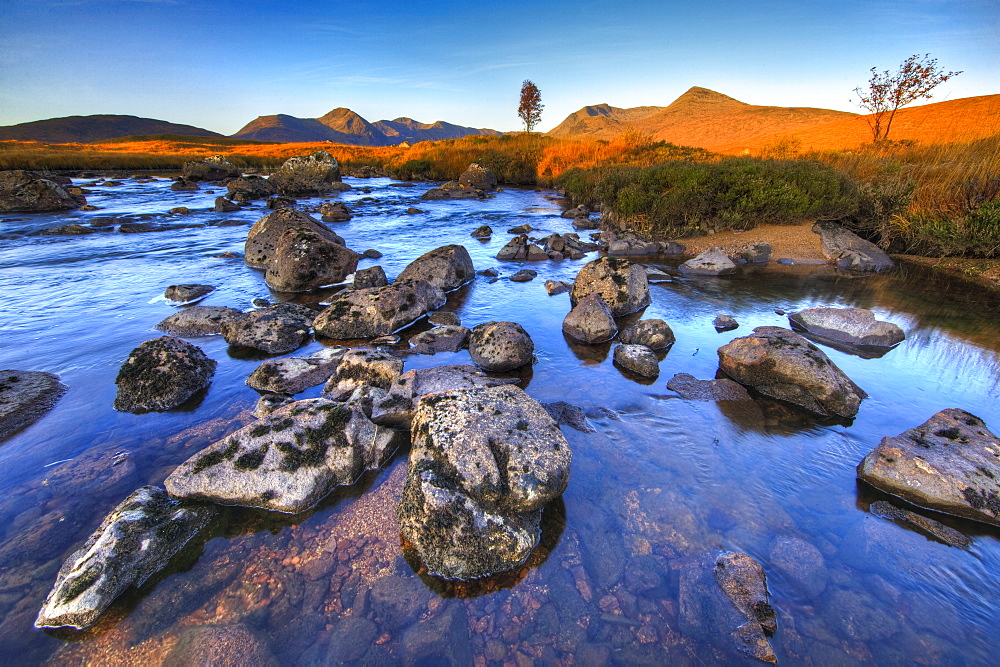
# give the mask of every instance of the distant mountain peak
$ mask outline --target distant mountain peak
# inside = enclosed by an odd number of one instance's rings
[[[740,106],[745,107],[749,105],[724,94],[702,87],[694,86],[689,89],[670,104],[667,108],[679,108],[693,106],[705,106],[709,105],[718,106],[730,106],[728,107]]]

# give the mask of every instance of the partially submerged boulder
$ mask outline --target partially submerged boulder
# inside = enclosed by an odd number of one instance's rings
[[[182,404],[198,391],[208,385],[214,373],[217,362],[207,357],[202,350],[183,340],[167,335],[144,343],[130,353],[114,381],[119,386],[113,408],[125,412],[160,411],[170,410]]]
[[[81,629],[91,626],[106,608],[123,592],[131,586],[138,587],[160,570],[205,526],[215,513],[214,508],[198,506],[184,506],[168,497],[161,487],[144,486],[134,492],[118,505],[79,549],[69,556],[60,569],[55,584],[46,598],[34,624],[38,628],[68,626]]]
[[[911,526],[921,533],[925,533],[950,546],[961,548],[968,548],[972,543],[972,539],[960,532],[939,522],[912,511],[900,507],[888,501],[881,500],[871,503],[869,510],[875,515]]]
[[[49,178],[47,174],[22,170],[0,171],[0,213],[23,212],[44,212],[75,209],[87,203],[84,195],[71,195],[63,185]]]
[[[989,430],[983,420],[961,409],[954,408],[941,411],[922,424],[893,437],[886,437],[858,464],[858,477],[879,489],[921,507],[994,525],[1000,525],[1000,439]]]
[[[35,422],[50,410],[67,390],[66,386],[61,383],[58,376],[50,373],[35,371],[4,370],[0,372],[0,441]]]
[[[511,239],[496,255],[496,259],[503,261],[520,260],[538,261],[549,259],[548,255],[542,247],[536,244],[529,242],[528,238],[524,233]]]
[[[747,429],[762,430],[765,426],[765,418],[762,410],[749,394],[744,386],[728,378],[708,380],[700,380],[689,374],[677,373],[667,383],[667,388],[677,393],[684,399],[694,401],[715,402],[723,414],[733,422]]]
[[[278,170],[268,178],[277,189],[282,195],[312,195],[351,188],[341,182],[340,168],[337,160],[326,151],[317,151],[309,155],[293,157],[286,160]]]
[[[860,308],[815,307],[789,314],[788,319],[793,328],[818,337],[853,346],[865,347],[892,348],[905,339],[905,335],[898,325],[886,321],[878,321],[872,311]]]
[[[210,293],[215,290],[215,286],[196,284],[179,284],[168,286],[164,293],[164,298],[170,301],[182,303],[190,303],[205,297]]]
[[[364,386],[378,388],[388,391],[402,372],[404,361],[384,350],[377,349],[356,349],[347,351],[343,356],[335,372],[328,381],[323,391],[324,395],[334,400],[345,400],[359,387]]]
[[[614,362],[626,369],[644,377],[656,377],[659,373],[659,362],[654,351],[643,345],[620,344],[615,347],[613,355]]]
[[[718,350],[720,369],[733,379],[765,395],[797,405],[821,416],[854,417],[867,394],[844,374],[821,350],[801,336],[787,329],[765,326],[754,328],[753,334],[733,340]]]
[[[823,254],[828,260],[835,261],[839,268],[868,272],[877,272],[889,269],[894,266],[893,260],[884,252],[874,244],[861,238],[835,222],[817,222],[812,229],[815,233],[820,234]]]
[[[351,220],[353,216],[353,212],[344,202],[329,202],[323,204],[318,208],[323,222],[345,222]]]
[[[563,332],[574,339],[589,344],[599,343],[612,339],[619,331],[610,309],[599,294],[590,294],[579,301],[576,305],[565,317],[562,326]]]
[[[182,169],[182,178],[191,181],[217,181],[229,178],[237,178],[241,176],[240,170],[222,155],[216,155],[202,160],[185,162]]]
[[[515,386],[449,391],[427,395],[420,399],[413,421],[413,437],[408,472],[397,513],[403,537],[412,544],[430,573],[449,579],[469,580],[509,570],[525,562],[539,540],[542,509],[566,490],[572,454],[562,433],[543,407]]]
[[[673,331],[663,319],[642,319],[621,331],[618,337],[621,342],[626,344],[641,345],[654,350],[670,347],[676,340]]]
[[[353,288],[358,289],[364,289],[374,287],[383,287],[389,284],[384,269],[377,265],[357,270],[354,275],[353,284]]]
[[[230,200],[220,196],[215,198],[213,207],[216,212],[228,213],[241,210],[239,205]]]
[[[467,347],[471,331],[466,327],[454,325],[436,326],[429,330],[420,333],[410,339],[410,350],[415,353],[432,355],[441,352],[456,352]]]
[[[299,230],[311,230],[334,244],[344,245],[344,240],[325,225],[303,212],[289,208],[280,208],[257,220],[248,233],[244,251],[244,260],[247,266],[260,269],[266,269],[275,256],[279,239],[287,232],[295,232]]]
[[[259,199],[267,199],[277,194],[277,188],[275,184],[264,178],[254,175],[236,178],[227,184],[228,198],[234,201],[243,202]],[[269,200],[267,208],[279,208],[276,206],[271,206]],[[290,200],[293,205],[294,200]]]
[[[290,357],[265,361],[248,377],[246,384],[258,390],[292,395],[297,394],[309,388],[325,382],[333,375],[347,350],[342,347],[327,347],[307,357]]]
[[[712,247],[680,265],[677,269],[684,275],[699,275],[714,276],[731,274],[737,272],[737,266],[724,251],[717,247]]]
[[[733,330],[739,327],[739,324],[733,316],[726,314],[719,314],[714,318],[713,323],[714,328],[719,332]]]
[[[245,314],[241,311],[233,308],[214,306],[191,306],[182,309],[158,323],[154,328],[172,336],[185,337],[194,337],[220,334],[224,323],[236,318],[241,318]]]
[[[472,163],[459,178],[459,185],[464,188],[476,190],[491,191],[496,189],[498,181],[496,175],[488,168],[482,166],[477,163]]]
[[[422,280],[446,292],[454,290],[475,278],[475,270],[471,257],[465,247],[461,245],[446,245],[427,252],[411,262],[397,277],[397,281]]]
[[[723,553],[715,562],[715,576],[718,584],[747,622],[733,633],[739,647],[746,652],[763,661],[777,662],[774,652],[767,639],[767,635],[774,633],[777,629],[776,612],[769,603],[764,570],[756,560],[744,553]]]
[[[651,301],[645,269],[641,266],[620,258],[603,257],[585,264],[578,273],[570,293],[572,305],[575,305],[588,295],[598,294],[609,307],[613,316],[618,317],[635,312],[649,305]]]
[[[285,354],[301,347],[308,340],[312,314],[306,307],[289,304],[276,304],[229,319],[221,324],[220,331],[226,342],[232,345],[260,350],[269,354]]]
[[[346,290],[336,295],[329,306],[319,314],[314,323],[315,331],[324,336],[337,339],[373,338],[393,333],[409,325],[430,311],[441,307],[447,300],[442,290],[422,280],[412,281],[396,281],[390,286]]]
[[[489,238],[492,236],[493,232],[492,228],[487,225],[482,225],[475,230],[469,235],[475,238]]]
[[[505,321],[494,321],[478,325],[472,329],[469,344],[469,350],[473,363],[483,370],[497,372],[511,371],[532,363],[534,350],[534,344],[528,333],[517,323]]]
[[[358,405],[347,405],[321,398],[291,402],[258,422],[248,425],[194,455],[180,465],[164,482],[168,491],[173,497],[205,500],[221,504],[254,507],[292,514],[306,510],[314,505],[338,485],[351,485],[366,470],[379,468],[398,445],[397,432],[373,424]]]

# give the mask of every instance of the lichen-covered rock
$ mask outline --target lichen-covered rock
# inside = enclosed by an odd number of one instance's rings
[[[720,369],[733,379],[765,395],[797,405],[821,416],[854,417],[867,394],[844,374],[822,351],[801,336],[787,329],[766,326],[755,328],[751,335],[735,339],[718,350]]]
[[[232,345],[257,349],[270,354],[285,354],[301,347],[308,340],[311,321],[308,309],[290,304],[277,304],[243,314],[223,322],[220,327],[220,332],[226,342]]]
[[[228,198],[235,201],[251,201],[257,199],[267,199],[278,193],[275,184],[264,178],[254,175],[237,178],[227,184]],[[269,200],[267,208],[279,208],[276,206],[271,206]],[[289,200],[293,205],[295,200]]]
[[[482,225],[475,230],[469,235],[475,238],[489,238],[492,236],[493,232],[492,228],[487,225]]]
[[[470,330],[464,326],[447,325],[436,327],[418,334],[410,339],[410,350],[415,353],[431,355],[441,352],[456,352],[467,347],[470,334]]]
[[[43,212],[76,209],[86,204],[85,196],[70,194],[63,185],[49,178],[47,174],[22,170],[0,171],[0,213],[23,212]]]
[[[835,261],[839,268],[868,272],[877,272],[889,269],[894,266],[893,260],[875,244],[865,240],[834,222],[817,222],[812,229],[815,233],[820,234],[823,254],[829,260]]]
[[[350,189],[341,183],[339,163],[327,151],[318,151],[306,156],[292,157],[285,161],[279,169],[269,177],[269,181],[277,188],[278,192],[284,195],[304,195],[321,194],[335,190]]]
[[[305,213],[291,208],[280,208],[260,218],[249,230],[244,250],[244,260],[248,267],[266,269],[274,258],[279,240],[288,232],[294,233],[300,230],[313,232],[327,241],[344,246],[344,240],[323,224]]]
[[[448,245],[431,250],[410,263],[397,277],[397,281],[411,281],[422,280],[446,292],[453,290],[474,279],[475,271],[471,257],[465,247],[461,245]]]
[[[38,628],[68,626],[82,629],[90,626],[111,603],[130,586],[140,586],[151,576],[157,572],[203,528],[215,513],[214,508],[183,506],[170,498],[159,487],[145,486],[134,492],[117,506],[80,548],[68,557],[59,571],[55,584],[46,599],[35,622]]]
[[[459,178],[459,185],[464,188],[477,190],[490,191],[495,190],[498,182],[496,176],[491,170],[476,163],[472,163]]]
[[[347,290],[337,294],[326,309],[315,319],[314,326],[317,333],[335,339],[373,338],[393,333],[409,325],[430,311],[443,306],[447,299],[442,290],[422,280],[410,282],[397,280],[389,286]]]
[[[620,344],[615,347],[613,355],[615,363],[630,371],[645,377],[656,377],[659,373],[659,363],[655,353],[645,345]]]
[[[789,322],[794,329],[804,331],[821,339],[827,339],[854,346],[889,348],[896,345],[905,339],[905,335],[898,325],[890,322],[876,320],[874,313],[863,308],[849,308],[818,307],[807,309],[788,315]]]
[[[184,178],[179,178],[171,184],[170,189],[174,191],[191,192],[200,190],[200,187],[196,181],[188,180]]]
[[[217,181],[229,178],[237,178],[241,176],[240,170],[221,155],[216,155],[202,160],[185,162],[182,168],[182,178],[189,181]]]
[[[858,477],[879,489],[916,505],[941,512],[995,525],[1000,524],[1000,439],[989,430],[983,420],[961,409],[953,408],[941,411],[922,424],[893,437],[885,437],[857,466]]]
[[[325,230],[316,229],[312,224],[288,229],[276,240],[273,257],[266,263],[265,282],[275,291],[300,292],[340,283],[349,275],[355,272],[360,256],[332,238]],[[281,209],[270,215],[275,215],[293,209]]]
[[[295,401],[293,397],[285,394],[267,393],[260,396],[252,411],[253,416],[260,418],[267,417],[277,410]]]
[[[528,333],[518,323],[503,321],[495,321],[478,325],[472,329],[469,344],[470,355],[474,364],[483,370],[498,372],[508,371],[520,368],[533,362],[534,344]]]
[[[620,258],[602,257],[587,264],[578,272],[570,293],[572,305],[575,305],[588,295],[598,294],[610,308],[613,316],[618,317],[635,312],[649,305],[651,301],[645,269],[641,266]]]
[[[378,424],[410,428],[416,402],[422,395],[478,387],[489,387],[510,384],[516,384],[519,380],[512,378],[490,378],[484,372],[472,365],[444,365],[430,368],[410,370],[402,374],[391,386],[386,397],[373,405],[371,419]]]
[[[537,271],[529,269],[523,269],[518,271],[510,277],[510,281],[515,282],[528,282],[537,277]]]
[[[408,472],[397,513],[403,535],[414,547],[431,573],[450,579],[475,579],[514,568],[525,561],[539,540],[541,511],[547,503],[561,495],[567,486],[572,455],[568,443],[544,408],[516,386],[501,386],[429,394],[420,399],[413,422],[413,437]]]
[[[344,400],[359,386],[377,387],[388,391],[402,372],[403,360],[382,349],[356,349],[347,351],[343,356],[335,372],[330,378],[323,390],[324,395],[334,400]]]
[[[183,340],[168,335],[159,338],[145,342],[132,351],[120,370],[114,382],[119,386],[113,407],[122,412],[162,411],[169,410],[180,405],[198,391],[208,385],[218,363],[206,356],[202,350]]]
[[[171,285],[167,287],[164,293],[164,298],[170,301],[184,303],[189,303],[204,297],[216,289],[212,285],[189,284],[180,284],[178,285]]]
[[[600,343],[611,339],[619,332],[609,307],[598,294],[591,294],[580,300],[576,305],[566,316],[562,324],[563,332],[574,339],[587,343]]]
[[[386,274],[381,266],[378,265],[357,270],[354,275],[353,286],[356,289],[365,289],[373,287],[383,287],[389,284]]]
[[[323,222],[345,222],[352,219],[353,213],[349,207],[344,202],[330,202],[322,204],[318,209]]]
[[[643,319],[624,329],[619,335],[619,340],[623,343],[628,344],[641,345],[654,350],[670,347],[676,340],[673,331],[663,319]]]
[[[248,377],[246,384],[258,390],[293,395],[301,392],[308,388],[325,382],[333,375],[346,351],[344,347],[327,347],[307,357],[290,357],[265,361]]]
[[[742,649],[760,660],[771,662],[777,662],[772,648],[766,638],[765,633],[774,633],[777,629],[775,609],[769,605],[765,574],[760,564],[749,555],[742,553],[723,553],[715,562],[715,575],[717,583],[748,622],[734,631],[734,637]]]
[[[2,370],[0,374],[0,441],[35,422],[50,410],[67,390],[66,386],[61,383],[58,376],[50,373],[34,371]]]
[[[205,500],[222,504],[261,508],[286,513],[297,513],[312,507],[338,485],[351,485],[365,470],[378,468],[398,445],[397,432],[372,424],[360,407],[318,398],[289,403],[258,422],[244,427],[194,455],[180,465],[164,482],[168,491],[173,497]]]
[[[458,314],[453,311],[439,311],[428,315],[428,322],[436,326],[457,326],[461,325],[461,320]]]
[[[227,307],[209,306],[190,306],[179,311],[156,324],[154,328],[171,336],[186,337],[196,337],[220,334],[223,323],[245,315],[242,311]]]
[[[687,275],[701,275],[714,276],[731,274],[737,272],[737,266],[724,251],[717,247],[712,247],[693,258],[681,264],[678,268],[681,273]]]

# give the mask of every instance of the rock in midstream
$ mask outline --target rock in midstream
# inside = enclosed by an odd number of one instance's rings
[[[191,306],[180,310],[156,324],[154,328],[172,336],[185,337],[196,337],[220,334],[224,323],[236,318],[241,318],[245,314],[241,311],[233,308],[215,306]]]
[[[290,158],[268,179],[282,195],[315,195],[335,191],[349,190],[350,186],[342,183],[338,161],[326,151],[317,151],[307,156],[298,156]]]
[[[446,245],[427,252],[414,260],[404,268],[397,278],[399,282],[422,280],[446,292],[454,290],[475,278],[475,270],[471,257],[465,247],[461,245]]]
[[[628,327],[619,333],[619,339],[622,343],[629,344],[642,345],[654,350],[670,347],[676,340],[673,331],[663,319],[643,319]]]
[[[363,386],[379,388],[388,391],[402,372],[404,361],[383,349],[357,349],[346,351],[323,390],[324,396],[333,400],[345,400],[357,388]]]
[[[75,209],[87,203],[84,196],[70,194],[61,182],[57,182],[58,177],[45,173],[21,170],[0,170],[0,213],[21,212],[43,212]]]
[[[532,363],[534,356],[534,344],[529,334],[517,323],[505,321],[494,321],[481,324],[473,328],[469,342],[469,352],[474,364],[485,371],[502,372],[513,370]]]
[[[248,425],[194,455],[180,465],[164,482],[168,491],[173,497],[205,500],[222,504],[261,508],[292,514],[311,508],[337,485],[351,485],[366,470],[379,468],[399,444],[398,432],[373,424],[359,406],[317,398],[293,402],[278,409],[257,423]]]
[[[422,280],[410,282],[398,280],[388,286],[344,291],[337,294],[326,309],[319,314],[314,323],[315,331],[323,336],[338,339],[373,338],[393,333],[409,325],[427,313],[444,305],[447,299],[442,290]]]
[[[890,322],[877,320],[871,310],[859,308],[816,307],[807,309],[787,315],[792,328],[820,337],[855,346],[893,347],[905,339],[905,335],[899,326]]]
[[[215,290],[215,286],[198,284],[180,284],[167,286],[163,297],[170,301],[184,303],[189,303],[205,296]]]
[[[217,362],[207,357],[201,349],[181,339],[169,336],[162,337],[144,342],[132,352],[120,369],[115,381],[118,387],[114,408],[122,412],[161,411],[169,410],[180,405],[201,389],[208,385],[214,373]]]
[[[854,417],[867,394],[834,364],[821,350],[801,336],[789,330],[778,327],[756,327],[751,335],[735,339],[718,350],[720,369],[733,379],[765,395],[797,405],[821,416]]]
[[[60,381],[58,376],[50,373],[35,371],[3,370],[0,373],[0,441],[35,422],[55,406],[67,389]]]
[[[680,265],[677,269],[684,275],[699,275],[714,276],[731,274],[737,272],[737,266],[724,251],[717,247],[712,247]]]
[[[232,345],[260,350],[269,354],[283,354],[294,351],[306,343],[315,312],[304,306],[282,303],[259,309],[225,321],[220,325],[220,331],[225,341]]]
[[[297,394],[313,386],[326,382],[336,370],[347,349],[342,347],[327,347],[307,357],[291,357],[264,361],[247,379],[246,384],[258,390],[291,395]]]
[[[82,629],[90,626],[115,599],[130,586],[140,586],[151,576],[157,572],[205,526],[215,513],[215,508],[200,506],[185,506],[170,498],[160,487],[144,486],[134,492],[118,505],[104,520],[99,528],[89,536],[83,546],[68,557],[59,571],[55,584],[46,599],[35,622],[36,628],[69,626]]]
[[[562,329],[565,334],[584,343],[593,344],[604,342],[614,337],[619,331],[610,309],[599,294],[590,294],[580,300],[566,316],[562,324]]]
[[[879,489],[921,507],[994,525],[1000,524],[1000,439],[989,430],[983,420],[961,409],[951,408],[939,412],[922,424],[893,437],[886,437],[862,460],[857,469],[858,477]]]
[[[265,282],[275,291],[301,292],[339,283],[355,271],[361,256],[344,245],[335,234],[322,228],[310,218],[306,223],[289,225],[275,241],[273,255],[266,263]],[[280,209],[268,215],[273,216],[292,213],[308,218],[306,214],[289,209]]]
[[[593,294],[598,294],[610,308],[613,316],[618,317],[638,311],[651,303],[646,272],[643,266],[620,258],[602,257],[587,264],[578,272],[570,293],[571,302],[574,306],[587,296]]]
[[[238,178],[242,175],[238,168],[222,155],[216,155],[204,159],[185,162],[182,168],[182,178],[191,181],[217,181],[229,178]]]
[[[645,377],[656,377],[659,373],[659,361],[655,353],[649,348],[643,345],[620,344],[615,346],[613,357],[615,363],[630,371]]]
[[[431,355],[441,352],[456,352],[467,347],[471,330],[462,326],[446,325],[436,327],[418,334],[409,340],[410,351],[414,353]]]
[[[409,467],[397,514],[404,537],[412,543],[430,572],[448,579],[473,579],[516,568],[527,559],[540,537],[540,520],[543,507],[564,492],[567,485],[572,454],[562,432],[543,407],[516,386],[486,387],[430,394],[420,398],[413,422]]]
[[[294,232],[298,230],[306,230],[313,231],[326,240],[335,244],[345,245],[344,240],[324,224],[305,213],[292,208],[279,208],[257,220],[248,233],[244,251],[244,260],[247,265],[254,268],[266,269],[275,256],[279,239],[287,232]]]

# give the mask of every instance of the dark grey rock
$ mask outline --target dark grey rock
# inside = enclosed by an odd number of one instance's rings
[[[267,199],[267,208],[276,209],[285,206],[291,207],[296,203],[293,199],[273,196],[277,194],[277,188],[273,183],[259,176],[253,175],[235,178],[227,184],[228,199],[245,202],[260,199]]]
[[[641,266],[620,258],[602,257],[587,264],[577,273],[571,293],[571,301],[574,306],[588,295],[598,294],[610,308],[613,316],[618,317],[635,312],[649,305],[651,301],[645,269]]]
[[[158,323],[154,328],[172,336],[185,337],[194,337],[221,334],[222,324],[236,318],[243,318],[244,312],[227,307],[209,306],[191,306],[182,309]]]
[[[731,274],[737,272],[737,265],[730,259],[728,255],[719,248],[713,247],[680,265],[678,269],[683,275],[696,275],[715,276]]]
[[[910,525],[944,543],[948,545],[967,549],[972,544],[972,540],[960,532],[939,522],[911,511],[899,507],[887,501],[876,501],[871,504],[870,511],[874,514]]]
[[[812,228],[814,232],[820,234],[823,254],[829,260],[835,261],[839,268],[868,272],[877,272],[889,269],[894,266],[893,260],[884,252],[874,244],[861,238],[835,222],[817,222]]]
[[[472,163],[459,178],[459,185],[464,188],[487,191],[495,190],[497,186],[497,178],[491,170],[476,163]]]
[[[67,389],[54,374],[35,371],[4,370],[0,372],[0,442],[36,421],[53,408]]]
[[[184,303],[189,303],[204,297],[216,289],[212,285],[189,284],[182,284],[180,285],[171,285],[166,288],[164,296],[167,300]]]
[[[389,286],[343,291],[335,296],[328,307],[317,317],[314,323],[316,332],[327,337],[338,339],[373,338],[393,333],[407,326],[430,311],[443,306],[447,300],[443,291],[423,280],[410,282],[397,280]]]
[[[180,405],[198,391],[208,385],[214,373],[217,363],[192,344],[175,337],[165,336],[144,342],[131,353],[119,371],[115,381],[119,388],[113,405],[116,410],[130,412],[170,410]]]
[[[428,317],[428,322],[436,326],[457,326],[461,325],[460,317],[453,311],[437,311],[439,312],[431,313]]]
[[[718,314],[713,321],[713,325],[716,330],[720,332],[733,330],[739,327],[739,323],[731,315],[725,314]]]
[[[817,337],[855,346],[893,347],[905,339],[905,334],[898,326],[890,322],[876,320],[874,313],[863,308],[848,308],[819,307],[806,309],[788,315],[789,321],[794,329],[804,331]]]
[[[520,368],[533,362],[534,344],[528,333],[518,323],[503,321],[493,321],[476,326],[472,330],[469,343],[470,355],[474,364],[483,370],[498,372],[508,371]]]
[[[482,225],[471,233],[470,236],[477,238],[488,238],[492,236],[493,232],[492,228],[487,225]]]
[[[613,355],[615,363],[644,377],[656,377],[659,373],[658,359],[652,350],[643,345],[620,344],[615,347]]]
[[[474,279],[475,271],[471,257],[465,247],[460,245],[447,245],[435,249],[424,254],[409,264],[397,277],[397,281],[410,281],[422,280],[446,292],[453,290]]]
[[[411,352],[422,354],[435,354],[439,352],[456,352],[467,347],[471,331],[465,327],[453,325],[437,326],[430,330],[418,334],[410,339]]]
[[[385,273],[381,266],[376,265],[371,267],[357,270],[354,275],[353,287],[356,289],[365,289],[375,287],[383,287],[389,284]]]
[[[220,154],[201,160],[185,162],[182,168],[182,178],[188,181],[217,181],[229,178],[237,178],[241,176],[240,170]]]
[[[304,308],[290,308],[285,304],[277,304],[243,314],[241,317],[234,317],[221,324],[220,331],[226,342],[232,345],[257,349],[270,354],[283,354],[294,351],[306,343],[309,337],[310,316],[303,312]]]
[[[378,259],[383,257],[383,253],[375,249],[367,249],[360,255],[366,259]]]
[[[537,275],[537,271],[526,269],[521,269],[510,277],[511,282],[528,282],[534,279]]]
[[[676,340],[673,331],[663,319],[642,319],[619,333],[619,340],[623,343],[627,344],[642,345],[654,350],[670,347]]]
[[[170,189],[173,191],[196,191],[200,190],[200,187],[196,181],[188,180],[183,178],[179,178],[171,184]]]
[[[23,212],[44,212],[75,209],[87,203],[82,195],[71,195],[64,186],[46,174],[22,170],[0,171],[0,213]]]
[[[322,221],[327,223],[334,222],[345,222],[351,220],[353,216],[353,212],[344,202],[329,202],[321,205],[318,212],[320,213]]]
[[[618,332],[617,325],[608,306],[599,294],[590,294],[579,301],[563,320],[562,329],[565,334],[577,340],[590,344],[603,342],[612,339]]]
[[[291,395],[297,394],[313,386],[326,382],[335,372],[346,351],[344,347],[327,347],[307,357],[290,357],[265,361],[248,377],[246,384],[258,390]]]
[[[580,407],[561,401],[542,404],[546,411],[558,425],[567,425],[581,432],[590,433],[596,432],[596,430],[589,422],[584,412]]]
[[[28,236],[42,236],[85,235],[99,233],[99,229],[92,228],[77,224],[70,224],[33,232]]]

